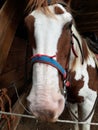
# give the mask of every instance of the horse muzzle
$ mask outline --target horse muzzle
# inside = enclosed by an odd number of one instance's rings
[[[60,95],[57,95],[57,97],[53,95],[51,95],[48,99],[47,97],[45,98],[46,97],[42,98],[41,96],[34,98],[30,98],[30,96],[27,97],[29,110],[30,110],[33,115],[38,119],[43,120],[41,121],[55,122],[61,114],[63,112],[65,104],[65,101],[64,96]]]

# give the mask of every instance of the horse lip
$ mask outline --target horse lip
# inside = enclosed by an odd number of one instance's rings
[[[54,118],[48,119],[48,117],[44,115],[40,117],[40,116],[35,113],[37,112],[33,112],[33,116],[38,120],[44,122],[53,122],[53,123],[57,121],[58,119],[59,118]]]

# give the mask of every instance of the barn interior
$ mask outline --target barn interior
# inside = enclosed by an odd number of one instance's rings
[[[24,24],[24,18],[26,17],[30,10],[26,10],[28,6],[31,9],[30,0],[1,0],[0,3],[0,111],[5,111],[9,112],[13,111],[13,113],[24,114],[22,113],[28,114],[23,107],[26,106],[26,97],[31,87],[32,77],[32,65],[30,61],[30,58],[32,54],[31,49],[31,47],[28,41],[28,39],[26,31]],[[90,36],[88,37],[94,38],[95,41],[98,45],[98,0],[93,0],[95,1],[89,0],[71,0],[70,5],[71,9],[77,28],[81,35],[86,36]],[[9,130],[9,129],[11,125],[11,130],[38,130],[36,129],[43,130],[55,130],[53,129],[59,130],[70,129],[70,128],[73,124],[56,123],[52,124],[47,122],[45,126],[44,123],[43,123],[34,119],[31,119],[23,118],[20,116],[11,117],[10,115],[0,114],[0,130]],[[94,123],[98,121],[98,110],[96,110],[96,114],[93,119]],[[69,114],[65,117],[66,116],[61,116],[61,119],[70,119]],[[98,126],[92,126],[92,130],[97,130]],[[24,106],[21,106],[21,102],[20,104],[19,101],[20,99],[23,105],[24,103]],[[66,113],[66,109],[64,113]]]

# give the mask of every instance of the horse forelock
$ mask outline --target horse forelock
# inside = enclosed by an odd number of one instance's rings
[[[50,5],[56,4],[59,3],[63,5],[64,7],[68,7],[69,8],[67,4],[66,5],[65,1],[61,0],[60,1],[54,0],[30,0],[28,3],[28,4],[25,11],[28,12],[29,12],[29,10],[41,9],[42,10],[43,9],[46,14],[50,14],[49,13],[51,14],[51,12],[48,7]],[[68,10],[69,10],[69,9],[68,8]]]

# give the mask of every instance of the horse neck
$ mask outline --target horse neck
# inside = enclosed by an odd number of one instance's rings
[[[78,43],[76,39],[74,38],[73,37],[74,49],[78,57],[75,56],[71,50],[70,59],[70,61],[69,66],[71,70],[77,70],[77,66],[78,66],[82,69],[83,66],[88,65],[86,64],[93,66],[91,67],[95,67],[95,63],[93,51],[92,53],[91,51],[88,47],[87,42],[78,32],[75,27],[76,26],[72,26],[72,31],[77,38],[80,44],[81,48],[83,52],[83,57],[82,56]],[[82,60],[84,60],[83,64],[82,61]],[[83,59],[81,58],[85,58]]]

